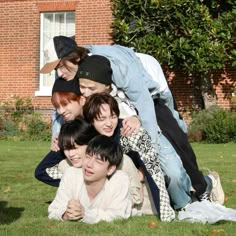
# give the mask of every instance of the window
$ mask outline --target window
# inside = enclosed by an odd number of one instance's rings
[[[43,50],[45,46],[48,42],[51,39],[55,36],[60,35],[69,36],[67,37],[74,36],[75,34],[75,13],[71,11],[67,11],[69,12],[55,12],[41,13],[40,46],[40,68],[46,63],[46,59],[44,56],[44,50]],[[54,71],[49,74],[40,74],[39,85],[39,91],[36,91],[35,94],[37,96],[50,96],[51,94],[52,86],[54,82],[55,78],[55,73]]]

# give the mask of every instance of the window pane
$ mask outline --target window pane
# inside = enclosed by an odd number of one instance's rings
[[[74,36],[75,34],[75,14],[71,12],[68,12],[66,15],[66,35],[69,36]]]
[[[73,12],[52,12],[48,13],[42,13],[41,24],[42,24],[41,31],[41,48],[40,53],[41,51],[40,60],[40,68],[47,62],[47,58],[44,55],[44,50],[45,46],[49,41],[51,39],[55,36],[60,35],[69,36],[74,36],[75,34],[75,13]],[[46,90],[50,91],[55,79],[55,73],[54,71],[49,74],[40,75],[40,91],[42,90]]]
[[[51,13],[46,13],[45,15],[44,13],[43,29],[43,33],[44,39],[43,37],[43,42],[47,42],[52,38],[54,34],[53,25],[53,14]]]
[[[55,35],[65,35],[65,31],[66,27],[64,13],[56,13],[55,16]]]

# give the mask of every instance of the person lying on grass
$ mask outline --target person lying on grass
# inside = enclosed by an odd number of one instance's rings
[[[82,158],[82,168],[70,167],[66,169],[61,181],[54,200],[49,206],[48,211],[49,215],[49,219],[79,221],[90,224],[97,223],[100,221],[111,221],[115,219],[126,219],[131,216],[132,206],[132,199],[129,190],[130,181],[128,175],[122,171],[116,170],[122,159],[123,155],[122,148],[113,139],[103,135],[99,135],[90,140],[86,149],[86,154],[84,158]]]

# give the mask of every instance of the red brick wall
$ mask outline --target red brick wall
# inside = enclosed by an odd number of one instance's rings
[[[0,101],[6,101],[12,95],[17,95],[21,97],[31,97],[35,108],[46,109],[51,107],[50,97],[35,97],[34,93],[39,89],[39,56],[40,22],[40,12],[49,11],[56,11],[75,10],[76,24],[76,39],[78,43],[82,45],[91,43],[96,44],[111,44],[110,33],[110,26],[112,19],[109,0],[82,0],[78,1],[72,0],[68,1],[62,0],[53,1],[49,0],[28,0],[24,1],[20,0],[0,0],[0,12],[1,16],[0,25],[0,82]]]
[[[172,72],[165,68],[164,71],[170,87],[175,98],[177,103],[178,108],[182,115],[189,121],[189,116],[188,118],[189,113],[195,109],[200,109],[203,105],[199,83],[199,79],[196,77],[194,82],[193,78],[188,77],[179,71]],[[231,104],[230,102],[233,90],[236,86],[236,70],[231,67],[226,67],[225,69],[213,71],[211,78],[214,90],[215,90],[217,98],[217,105],[218,105],[226,109],[231,109]]]
[[[168,71],[166,68],[164,71],[169,83],[169,85],[177,101],[178,107],[180,107],[180,110],[184,111],[188,110],[192,110],[192,108],[201,108],[202,105],[200,88],[199,83],[199,79],[197,78],[194,79],[186,76],[179,71]],[[227,109],[230,109],[230,99],[235,86],[236,86],[236,70],[229,67],[221,70],[215,70],[211,76],[212,84],[213,82],[213,87],[216,92],[217,100],[218,105]]]
[[[50,97],[36,97],[34,93],[38,90],[39,84],[39,50],[40,28],[40,12],[49,11],[56,11],[75,10],[76,18],[76,40],[79,45],[90,44],[108,44],[112,43],[110,36],[111,31],[110,27],[112,20],[111,5],[109,0],[59,0],[55,1],[49,0],[0,0],[0,15],[1,13],[0,27],[0,101],[7,101],[11,95],[17,95],[21,97],[31,97],[35,109],[52,109]],[[173,73],[166,70],[166,74],[181,111],[189,110],[192,106],[201,104],[200,93],[196,86],[187,78],[179,72]],[[229,98],[236,80],[236,70],[231,68],[226,69],[228,70],[216,71],[212,77],[217,94],[219,105],[229,109]]]

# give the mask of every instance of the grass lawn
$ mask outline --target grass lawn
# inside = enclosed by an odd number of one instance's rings
[[[55,195],[56,188],[48,186],[37,181],[34,177],[34,170],[36,166],[49,149],[49,143],[45,142],[24,142],[0,141],[0,161],[1,165],[0,176],[0,235],[77,235],[81,236],[86,235],[136,235],[160,235],[187,236],[194,235],[198,236],[209,235],[236,235],[236,223],[230,222],[220,222],[213,225],[196,223],[180,222],[162,223],[153,216],[146,216],[130,218],[129,220],[120,220],[110,223],[103,222],[95,225],[88,225],[76,222],[61,222],[48,220],[47,215],[47,211],[48,205]],[[236,179],[235,175],[236,163],[236,144],[192,144],[198,158],[198,164],[201,169],[206,168],[218,171],[220,175],[227,199],[225,206],[236,209]],[[158,225],[154,228],[149,228],[149,221],[155,221]]]

